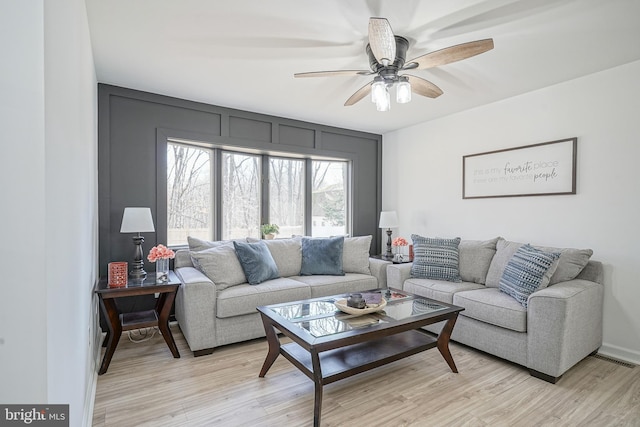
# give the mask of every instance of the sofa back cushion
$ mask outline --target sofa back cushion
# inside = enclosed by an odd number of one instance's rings
[[[246,282],[246,278],[243,270],[238,258],[233,243],[230,242],[200,251],[192,251],[191,256],[194,266],[209,278],[216,286],[217,290],[222,290],[232,286],[238,285]]]
[[[559,252],[560,256],[557,267],[549,282],[549,286],[564,281],[572,280],[577,277],[587,264],[593,252],[591,249],[583,249],[561,248],[534,246],[536,248],[548,252]],[[496,247],[496,251],[488,271],[486,279],[486,286],[491,287],[499,287],[499,282],[502,275],[507,264],[513,255],[524,243],[508,241],[499,237]]]
[[[294,238],[263,240],[269,250],[274,260],[281,277],[288,277],[300,275],[302,260],[302,240],[299,236]]]
[[[416,278],[443,280],[454,282],[461,282],[459,270],[459,245],[461,240],[459,237],[452,239],[428,238],[413,234],[411,237],[413,241],[414,251],[414,258],[411,270],[411,277]]]
[[[462,240],[459,245],[459,270],[462,281],[480,284],[485,284],[488,271],[492,260],[496,252],[496,245],[499,238],[497,237],[488,241],[468,240]]]
[[[367,236],[349,237],[344,237],[343,258],[343,271],[346,273],[357,273],[370,275],[371,273],[369,265],[370,247],[371,247],[372,235]]]

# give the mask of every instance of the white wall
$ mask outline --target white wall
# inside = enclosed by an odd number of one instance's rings
[[[45,68],[45,191],[46,196],[45,235],[46,262],[48,367],[48,403],[70,403],[70,417],[73,425],[90,422],[96,376],[95,362],[97,351],[95,340],[97,311],[97,304],[93,296],[93,286],[98,275],[97,199],[97,82],[93,60],[85,2],[81,0],[57,0],[44,2]]]
[[[44,264],[45,200],[45,162],[44,65],[43,8],[42,1],[25,2],[4,2],[0,16],[0,44],[2,51],[2,77],[0,81],[0,117],[2,130],[0,164],[1,197],[0,222],[2,228],[0,254],[2,273],[0,307],[0,403],[45,402],[47,395],[46,277]]]
[[[69,404],[71,426],[89,425],[95,378],[95,343],[91,341],[95,330],[95,314],[92,289],[97,272],[97,87],[84,0],[60,0],[55,2],[40,0],[3,2],[0,18],[0,43],[2,47],[3,77],[0,81],[2,97],[0,103],[3,134],[0,167],[3,200],[0,219],[3,228],[0,255],[2,262],[2,295],[0,301],[0,402],[27,404]]]
[[[527,94],[386,134],[383,139],[383,210],[397,209],[400,225],[393,235],[408,237],[413,233],[429,236],[452,237],[459,236],[465,239],[488,239],[499,235],[510,240],[550,246],[588,248],[594,249],[593,259],[603,261],[605,268],[604,342],[601,352],[640,364],[640,287],[638,283],[640,260],[638,245],[640,241],[640,192],[638,174],[640,159],[640,128],[638,124],[640,107],[640,61]],[[462,156],[482,152],[578,136],[577,195],[478,199],[462,200]]]

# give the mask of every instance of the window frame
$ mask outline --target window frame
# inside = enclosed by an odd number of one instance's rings
[[[276,158],[298,160],[304,160],[304,174],[305,179],[304,190],[304,235],[311,235],[313,230],[312,221],[312,161],[342,162],[346,164],[345,200],[346,220],[345,229],[347,235],[353,235],[353,217],[354,213],[353,204],[353,194],[354,168],[353,159],[343,157],[322,155],[324,156],[303,155],[291,152],[245,149],[238,147],[220,146],[216,144],[206,143],[180,138],[167,137],[163,150],[158,150],[158,160],[159,164],[158,171],[159,182],[158,191],[164,191],[164,197],[158,197],[158,201],[165,204],[161,209],[167,213],[169,201],[167,197],[167,152],[169,144],[177,144],[211,150],[211,168],[210,175],[212,182],[212,195],[211,199],[213,203],[211,215],[213,223],[212,230],[212,241],[222,240],[223,227],[221,219],[223,214],[222,209],[222,153],[227,152],[248,155],[255,155],[261,158],[260,178],[261,188],[260,200],[261,204],[261,217],[260,224],[269,223],[269,158]],[[166,238],[168,231],[168,222],[165,217],[164,224],[158,219],[157,229],[162,228]],[[189,247],[186,241],[184,244],[168,245],[176,249]]]

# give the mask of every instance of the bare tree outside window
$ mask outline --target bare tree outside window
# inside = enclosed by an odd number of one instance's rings
[[[261,189],[260,156],[227,152],[223,152],[222,157],[222,239],[231,239],[249,237],[260,238],[260,221]]]
[[[174,143],[167,143],[167,200],[168,208],[167,223],[168,227],[167,240],[167,245],[180,245],[186,243],[188,235],[205,239],[211,239],[213,234],[212,223],[212,208],[211,161],[212,151],[207,149]]]
[[[325,237],[335,235],[344,235],[348,233],[347,228],[347,211],[346,207],[347,191],[347,163],[334,161],[312,161],[312,235],[318,237]]]
[[[290,237],[293,235],[304,235],[304,203],[305,199],[304,190],[304,160],[297,160],[278,158],[269,158],[269,222],[277,224],[280,229],[280,237]]]

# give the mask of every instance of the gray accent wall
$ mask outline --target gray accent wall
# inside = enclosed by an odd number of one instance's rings
[[[149,249],[158,243],[166,243],[166,145],[168,139],[195,141],[213,147],[248,150],[259,153],[283,154],[304,158],[336,158],[349,160],[352,166],[351,185],[354,200],[351,206],[353,235],[373,235],[372,254],[381,246],[381,235],[377,223],[381,205],[381,193],[382,135],[373,134],[210,105],[99,83],[98,88],[99,245],[100,275],[106,275],[108,263],[112,261],[131,261],[133,257],[132,235],[119,233],[124,207],[151,207],[156,233],[143,233],[145,258]],[[155,268],[145,259],[145,270],[150,271]]]

